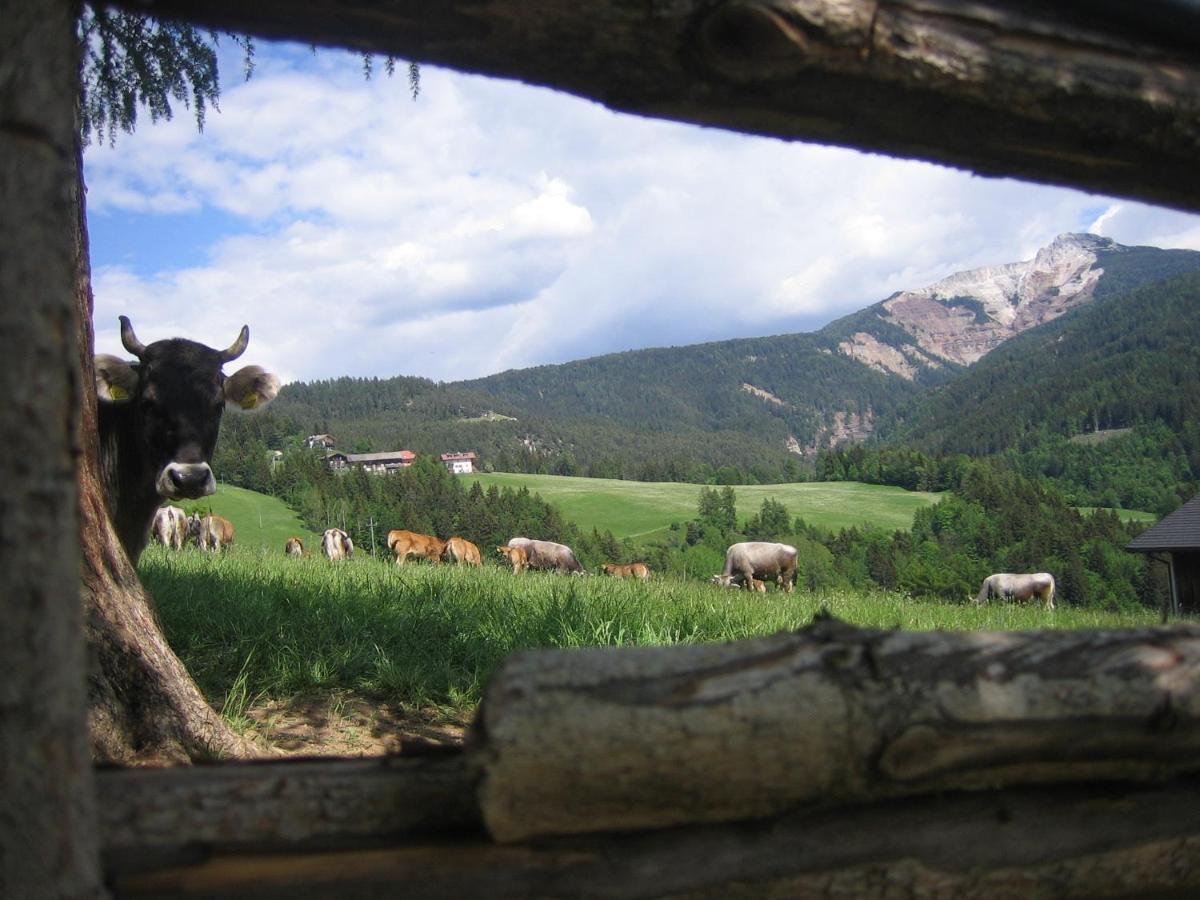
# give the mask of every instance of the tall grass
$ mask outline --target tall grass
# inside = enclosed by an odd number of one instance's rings
[[[477,703],[489,675],[508,653],[528,648],[674,644],[731,640],[801,627],[823,608],[854,624],[911,629],[1008,629],[1144,625],[1157,619],[1152,611],[1130,614],[999,604],[983,607],[919,601],[896,593],[752,594],[692,580],[662,579],[647,583],[535,573],[513,577],[506,568],[490,565],[477,570],[414,563],[400,568],[365,557],[334,565],[322,558],[286,559],[280,554],[239,549],[216,558],[191,549],[176,554],[154,546],[143,555],[139,573],[155,598],[169,641],[211,701],[236,723],[255,699],[352,691],[415,707],[434,705],[466,710]]]

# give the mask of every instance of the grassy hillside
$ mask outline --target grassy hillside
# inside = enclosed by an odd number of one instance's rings
[[[672,523],[695,518],[700,485],[679,483],[654,483],[544,475],[496,473],[468,476],[484,485],[527,489],[560,508],[566,518],[585,530],[611,531],[616,538],[646,538],[667,528]],[[758,511],[765,498],[773,498],[784,505],[792,517],[799,516],[812,525],[831,530],[871,524],[889,531],[910,528],[916,509],[939,500],[940,494],[905,491],[899,488],[844,482],[735,486],[739,518],[747,518]]]
[[[310,548],[315,546],[316,536],[311,544],[308,539],[310,533],[297,515],[279,499],[263,494],[220,483],[215,495],[198,500],[179,504],[186,512],[215,513],[229,519],[235,526],[237,544],[240,548],[263,549],[281,552],[286,539],[293,534],[302,537]]]

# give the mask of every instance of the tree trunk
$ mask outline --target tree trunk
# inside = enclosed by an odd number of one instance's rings
[[[73,109],[77,88],[73,32],[74,5],[66,0],[0,1],[0,263],[0,427],[4,433],[0,464],[0,651],[0,897],[97,897],[100,883],[92,772],[83,732],[85,716],[83,677],[85,662],[78,589],[77,499],[74,474],[78,452],[79,373],[72,330],[72,245]]]
[[[480,795],[485,823],[499,841],[517,841],[545,835],[654,828],[761,818],[794,811],[944,792],[1008,786],[1157,779],[1200,769],[1200,628],[1147,629],[1124,632],[912,633],[861,629],[824,619],[797,633],[722,645],[526,653],[510,657],[489,684],[478,718],[472,757],[482,777]]]
[[[75,269],[75,320],[83,387],[81,419],[83,448],[78,471],[82,589],[86,635],[91,657],[87,683],[92,754],[97,762],[124,764],[182,763],[194,760],[242,757],[259,753],[252,744],[232,731],[210,706],[165,640],[152,603],[122,547],[110,521],[99,467],[96,394],[94,388],[92,298],[81,145],[76,144],[76,180],[72,192],[77,212],[74,223]]]

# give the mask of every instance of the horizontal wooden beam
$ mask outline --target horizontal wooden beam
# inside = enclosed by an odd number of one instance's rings
[[[391,896],[422,898],[565,896],[583,898],[817,896],[900,896],[922,894],[949,896],[1183,896],[1200,889],[1200,782],[1181,779],[1158,787],[1107,785],[965,793],[788,815],[762,821],[617,835],[595,835],[499,846],[478,837],[411,838],[383,845],[367,842],[335,851],[296,853],[280,840],[253,853],[196,848],[193,860],[150,868],[107,867],[115,897],[265,898]]]
[[[1186,4],[1040,4],[1009,0],[670,0],[574,2],[570,0],[258,0],[124,0],[116,5],[268,38],[290,39],[379,53],[548,86],[596,100],[616,110],[784,138],[844,146],[943,163],[987,175],[1003,175],[1129,197],[1200,211],[1200,45],[1180,38],[1200,26],[1200,12]]]
[[[909,632],[859,628],[827,618],[797,632],[724,644],[545,651],[513,654],[494,673],[483,696],[470,756],[481,775],[479,798],[489,833],[502,842],[547,835],[642,829],[760,818],[810,806],[852,804],[939,791],[1107,780],[1154,780],[1200,769],[1200,627],[1012,632]]]
[[[127,870],[193,858],[200,848],[230,851],[252,847],[271,847],[277,850],[364,844],[408,834],[479,833],[481,826],[471,779],[461,753],[423,758],[389,757],[355,760],[335,759],[256,762],[159,769],[102,769],[96,773],[96,789],[105,859],[109,868]]]

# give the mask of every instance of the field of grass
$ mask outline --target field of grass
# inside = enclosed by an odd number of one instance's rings
[[[197,501],[190,501],[179,504],[187,513],[198,512],[202,514],[215,513],[234,522],[237,547],[253,549],[265,549],[281,553],[288,536],[296,535],[305,540],[306,546],[315,547],[319,537],[311,534],[296,513],[275,497],[219,483],[216,494]]]
[[[462,713],[477,704],[487,678],[507,653],[527,648],[672,644],[732,640],[803,626],[822,608],[854,624],[911,629],[1003,629],[1109,627],[1154,624],[1155,611],[1121,614],[1061,608],[1051,613],[1030,605],[994,604],[986,608],[920,601],[895,593],[757,594],[722,589],[704,582],[667,579],[638,583],[537,573],[515,577],[496,564],[473,570],[413,563],[401,569],[366,557],[335,565],[320,557],[287,560],[276,549],[252,550],[244,545],[216,558],[191,548],[174,553],[153,545],[143,556],[138,570],[155,599],[168,639],[215,707],[234,719],[252,701],[348,691],[415,708],[440,706]]]
[[[461,477],[479,481],[486,488],[491,485],[516,489],[524,486],[559,508],[567,519],[586,529],[610,530],[616,538],[646,539],[666,530],[670,524],[695,518],[701,485],[678,483],[653,483],[558,476],[491,473]],[[889,531],[910,528],[916,509],[938,501],[942,494],[905,491],[899,488],[844,482],[735,486],[739,519],[744,519],[757,512],[765,498],[772,498],[784,505],[792,517],[801,516],[807,523],[831,530],[871,524]]]

